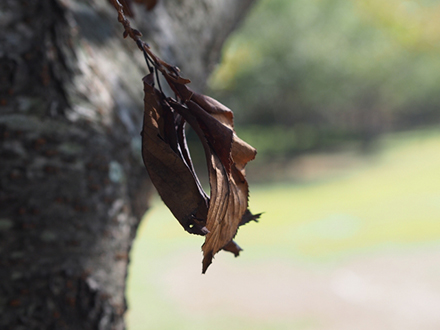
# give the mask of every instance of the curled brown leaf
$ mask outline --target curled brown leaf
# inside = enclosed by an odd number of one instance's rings
[[[206,220],[208,204],[208,200],[193,170],[192,163],[186,149],[184,155],[181,150],[186,147],[176,133],[175,115],[158,90],[153,87],[153,78],[151,74],[144,78],[144,90],[145,94],[144,103],[144,120],[142,134],[142,156],[151,179],[163,201],[182,225],[189,232],[203,235],[207,232],[203,229]]]
[[[245,176],[245,167],[248,162],[255,158],[256,150],[244,141],[237,137],[233,129],[233,115],[231,110],[212,98],[192,92],[189,88],[181,84],[171,83],[172,87],[182,100],[186,100],[184,106],[177,103],[172,103],[173,108],[181,114],[195,130],[204,146],[209,175],[211,193],[206,225],[209,231],[202,249],[204,253],[203,269],[204,274],[212,261],[213,256],[222,249],[233,251],[236,256],[241,249],[232,249],[235,244],[232,240],[235,236],[238,228],[245,216],[256,219],[259,215],[253,216],[248,209],[248,186]]]

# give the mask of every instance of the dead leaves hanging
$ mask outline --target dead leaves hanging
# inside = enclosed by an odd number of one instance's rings
[[[207,96],[193,92],[186,86],[190,81],[181,77],[177,68],[166,63],[152,53],[147,44],[140,40],[140,33],[132,28],[123,13],[123,8],[117,0],[111,0],[118,12],[119,21],[125,26],[124,36],[130,36],[144,53],[151,73],[144,78],[144,117],[142,134],[142,154],[145,166],[155,187],[164,202],[187,232],[205,236],[205,242],[202,247],[204,256],[202,272],[205,273],[215,254],[222,249],[233,253],[237,257],[241,249],[233,240],[240,226],[252,220],[257,220],[261,214],[253,215],[248,208],[248,184],[245,177],[245,167],[248,162],[255,158],[256,150],[237,136],[234,130],[232,111],[219,102]],[[197,134],[204,148],[208,170],[211,193],[208,198],[194,170],[185,136],[185,124],[190,125]],[[165,96],[160,87],[158,73],[159,71],[176,95],[175,99]]]
[[[208,211],[208,200],[194,171],[185,138],[184,119],[172,109],[159,90],[154,88],[154,74],[149,74],[144,79],[144,117],[142,134],[142,154],[144,162],[153,183],[164,202],[187,232],[203,235],[207,233],[204,222],[197,219],[206,219]]]

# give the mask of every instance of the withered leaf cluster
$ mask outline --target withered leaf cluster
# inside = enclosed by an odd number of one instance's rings
[[[155,186],[164,202],[187,232],[206,236],[202,249],[204,254],[203,265],[203,274],[211,263],[214,255],[222,249],[232,252],[237,257],[241,249],[233,240],[239,226],[259,217],[248,210],[248,186],[245,176],[245,165],[256,156],[256,150],[237,136],[233,126],[233,113],[227,107],[210,97],[193,92],[186,85],[189,81],[180,77],[173,72],[164,71],[164,77],[177,96],[177,100],[165,97],[163,93],[154,87],[154,72],[144,77],[144,119],[142,135],[142,152],[145,165]],[[195,172],[186,142],[185,127],[187,123],[195,130],[203,146],[207,163],[211,193],[210,197],[205,193]]]
[[[178,68],[168,64],[155,55],[146,43],[140,39],[141,33],[131,27],[130,23],[124,14],[125,6],[118,0],[110,0],[118,12],[118,19],[124,27],[124,37],[130,36],[143,52],[151,73],[143,79],[145,96],[144,101],[144,117],[142,134],[142,154],[144,163],[153,183],[162,199],[185,230],[190,233],[205,236],[205,242],[202,247],[204,256],[202,272],[205,273],[216,253],[223,249],[238,256],[242,249],[233,241],[239,226],[259,218],[260,214],[254,215],[248,210],[248,184],[245,177],[245,165],[256,156],[256,150],[237,136],[234,130],[232,110],[210,97],[193,92],[187,85],[190,81],[181,77]],[[185,127],[188,123],[196,133],[204,148],[209,177],[210,197],[204,191],[195,171],[186,141]],[[175,94],[175,98],[166,97],[160,85],[159,71]],[[143,1],[155,4],[158,1]]]

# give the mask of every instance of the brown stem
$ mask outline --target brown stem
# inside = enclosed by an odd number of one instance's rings
[[[141,39],[142,33],[136,29],[132,28],[130,22],[126,17],[124,13],[123,7],[119,0],[110,0],[118,13],[118,21],[123,25],[124,29],[124,38],[128,36],[138,45],[139,49],[145,52],[151,58],[154,65],[163,75],[170,75],[175,78],[180,77],[180,71],[178,67],[170,65],[161,59],[152,52],[148,44]]]

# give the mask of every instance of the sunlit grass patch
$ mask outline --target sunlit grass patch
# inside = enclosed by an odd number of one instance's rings
[[[253,212],[265,212],[258,224],[250,223],[238,232],[237,241],[245,250],[237,260],[232,255],[222,252],[217,256],[216,267],[232,265],[244,271],[257,265],[266,264],[277,261],[284,265],[325,265],[362,254],[377,253],[386,249],[411,249],[426,244],[440,243],[440,133],[436,131],[390,135],[382,140],[380,151],[356,168],[350,168],[345,175],[296,184],[289,181],[251,185],[250,207]],[[186,234],[157,197],[139,230],[131,256],[133,261],[130,271],[128,285],[128,296],[130,307],[128,314],[129,330],[160,329],[295,329],[316,328],[315,320],[301,319],[294,321],[277,320],[256,321],[226,310],[218,309],[189,313],[170,296],[164,277],[173,276],[177,282],[175,290],[191,285],[195,293],[206,288],[199,294],[209,297],[210,278],[216,274],[216,268],[205,276],[201,276],[201,255],[200,248],[204,238]],[[175,268],[196,275],[198,280],[187,283],[188,274],[172,273]],[[224,279],[223,286],[236,279]]]
[[[240,233],[240,241],[246,246],[259,244],[263,236],[265,242],[271,242],[271,247],[287,253],[316,258],[332,257],[339,253],[391,243],[402,244],[428,241],[440,239],[440,139],[438,135],[423,133],[419,135],[396,135],[384,140],[384,150],[374,158],[369,165],[347,176],[334,180],[299,186],[286,183],[251,187],[251,208],[256,211],[266,211],[260,225],[248,227]]]

